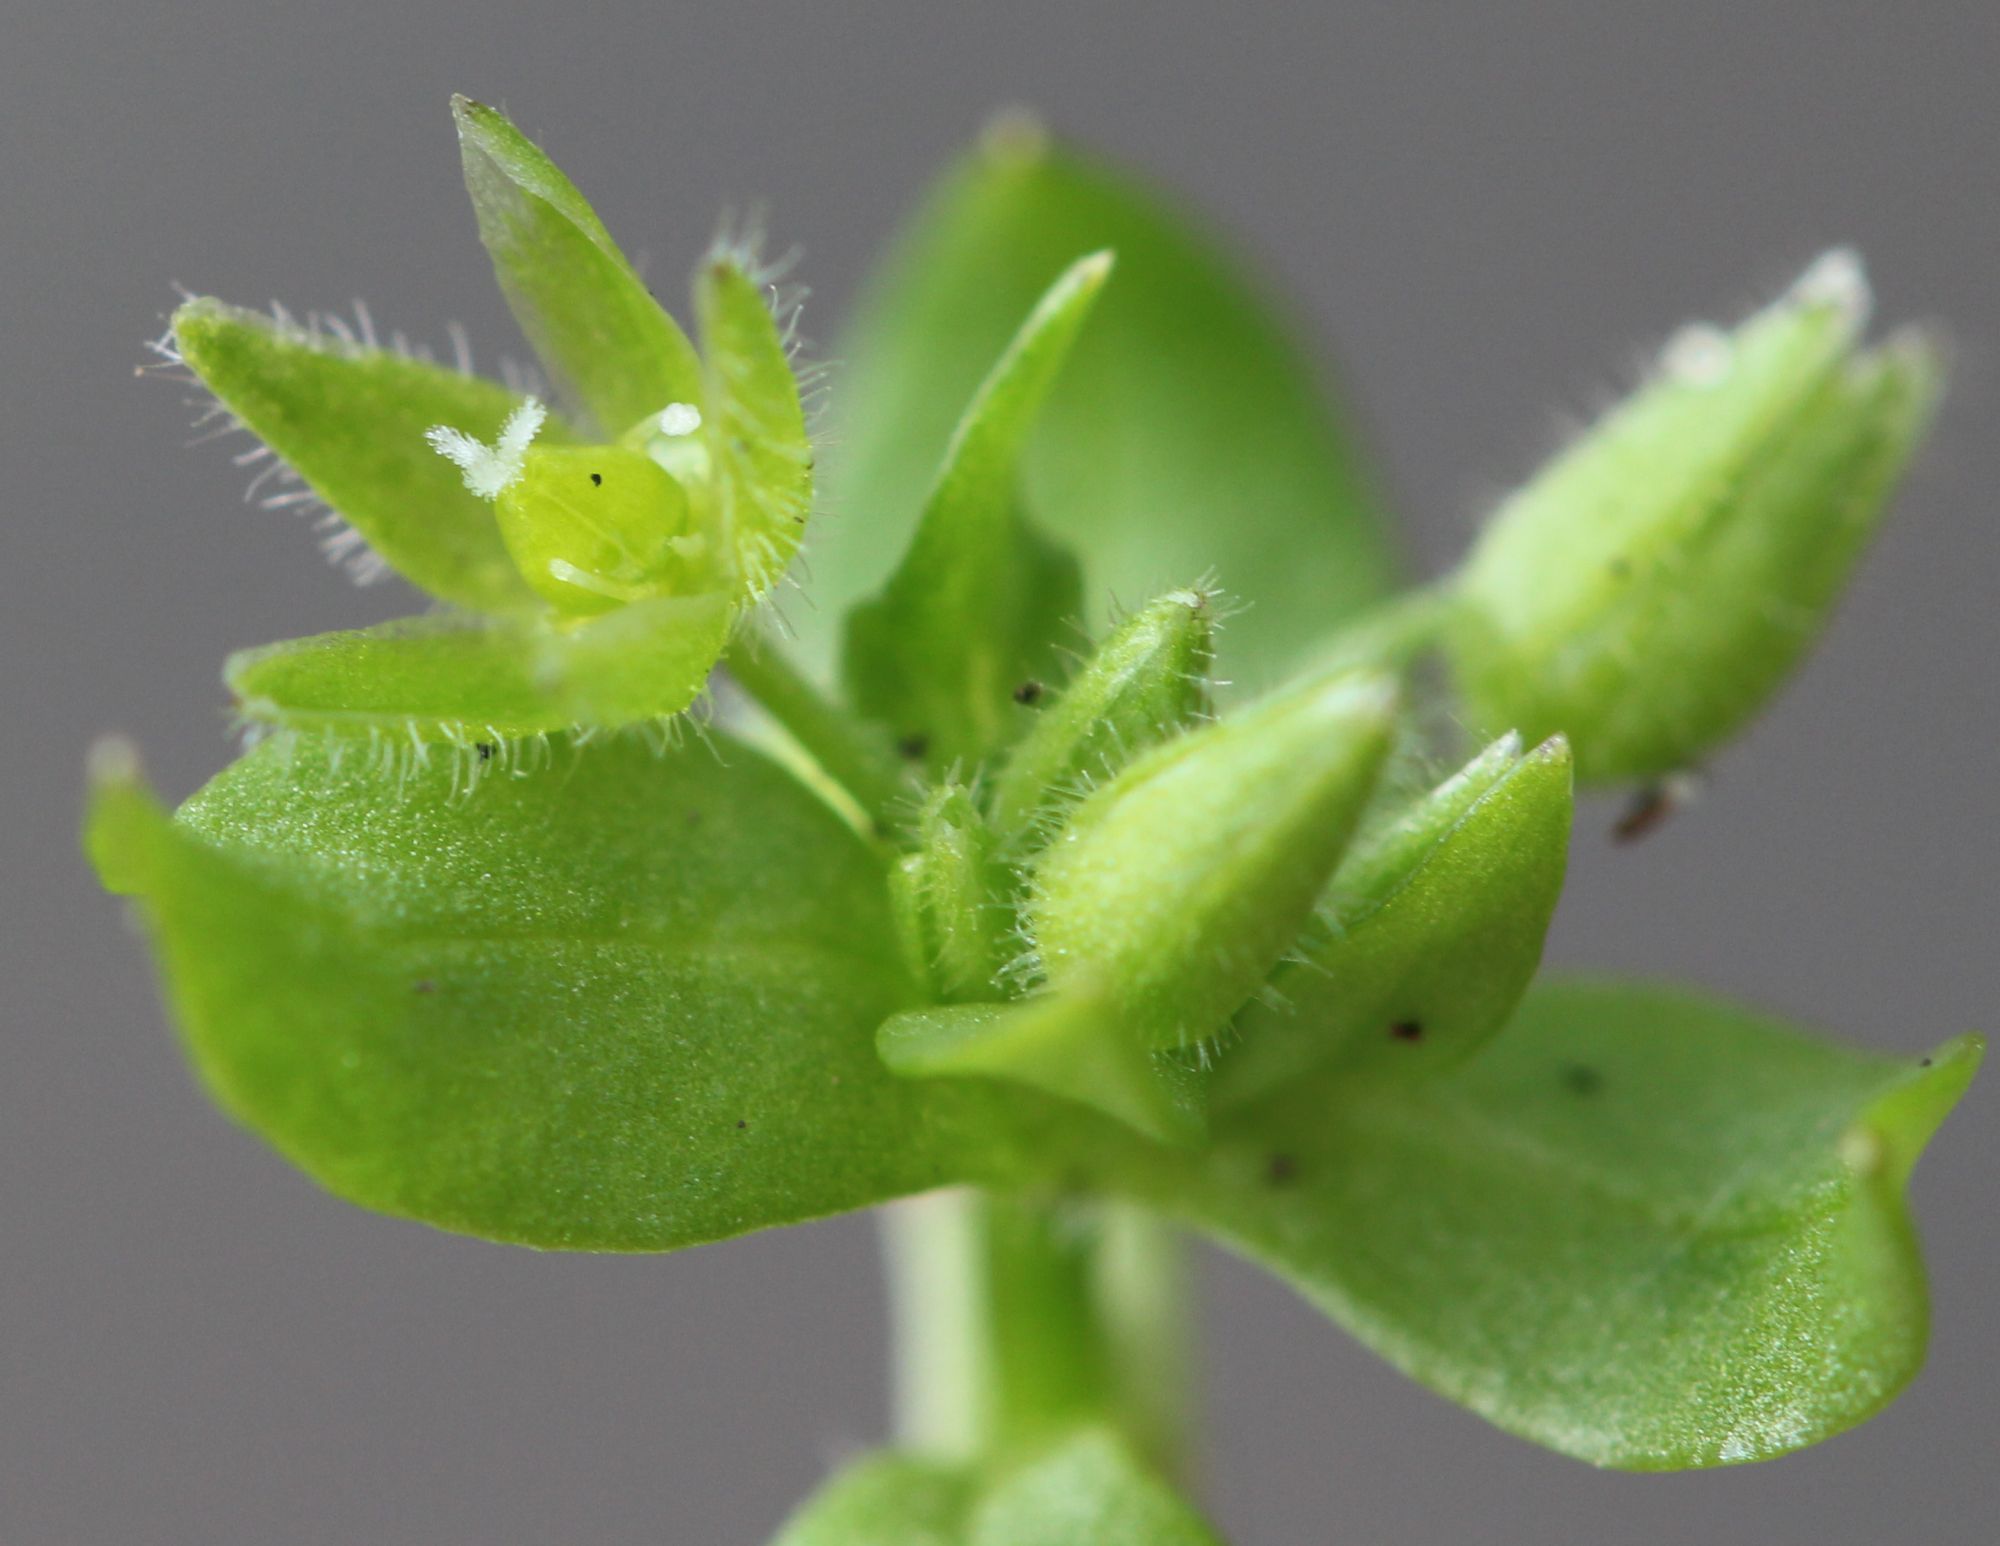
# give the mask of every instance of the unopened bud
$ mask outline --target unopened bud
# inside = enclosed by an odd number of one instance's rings
[[[902,858],[892,875],[892,898],[906,957],[937,998],[949,1002],[992,998],[999,990],[996,980],[1007,963],[1010,918],[1008,870],[998,861],[993,832],[965,789],[948,785],[930,795],[917,824],[918,848]]]
[[[1266,998],[1249,1005],[1237,1020],[1239,1036],[1218,1073],[1218,1099],[1238,1104],[1258,1097],[1327,1062],[1411,1072],[1436,1069],[1469,1053],[1504,1024],[1534,975],[1563,880],[1572,813],[1570,748],[1558,737],[1522,755],[1519,738],[1509,734],[1387,824],[1357,840],[1328,887],[1325,908],[1300,961],[1279,971]]]
[[[1005,833],[1021,829],[1041,810],[1082,793],[1090,783],[1113,775],[1131,758],[1209,714],[1215,625],[1213,595],[1192,587],[1170,592],[1126,620],[1104,641],[1055,700],[1038,708],[1034,726],[1013,749],[995,783],[992,803],[995,825]]]
[[[1503,506],[1459,575],[1449,650],[1474,723],[1496,729],[1512,724],[1533,740],[1562,731],[1573,741],[1578,774],[1587,781],[1651,778],[1691,765],[1751,718],[1806,651],[1883,512],[1889,493],[1924,431],[1943,373],[1934,347],[1912,335],[1857,353],[1870,296],[1857,258],[1842,250],[1819,259],[1788,294],[1729,334],[1705,325],[1685,330],[1667,346],[1657,375]]]
[[[1396,698],[1392,683],[1374,674],[1343,673],[1282,691],[1247,710],[1157,747],[1077,806],[1037,863],[1025,919],[1050,989],[1109,1003],[1138,1042],[1163,1048],[1191,1044],[1215,1032],[1248,997],[1297,939],[1353,830],[1388,748]]]

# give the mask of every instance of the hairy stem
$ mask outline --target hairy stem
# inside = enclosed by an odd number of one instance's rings
[[[1076,1423],[1106,1423],[1118,1429],[1169,1476],[1184,1469],[1189,1391],[1185,1273],[1181,1243],[1164,1221],[1126,1205],[1093,1200],[1045,1200],[954,1190],[901,1203],[886,1213],[885,1239],[896,1342],[895,1399],[898,1442],[906,1448],[962,1462],[1025,1446]]]
[[[1365,612],[1329,636],[1312,658],[1317,669],[1330,669],[1342,665],[1379,667],[1401,671],[1415,657],[1437,643],[1459,603],[1456,593],[1449,580],[1409,590]]]
[[[854,801],[879,831],[887,826],[887,813],[903,793],[902,772],[890,748],[869,735],[866,726],[824,695],[783,653],[774,639],[747,631],[729,649],[722,663],[739,686],[769,714]]]

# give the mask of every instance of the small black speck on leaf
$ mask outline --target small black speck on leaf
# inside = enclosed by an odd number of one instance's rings
[[[747,1121],[739,1119],[735,1125],[738,1130],[743,1130],[747,1129]]]
[[[914,733],[904,737],[898,742],[897,749],[902,758],[913,761],[922,759],[928,751],[929,741],[926,735],[919,733]]]
[[[1929,1067],[1933,1065],[1933,1058],[1926,1056],[1919,1060],[1919,1067]]]
[[[1393,1023],[1390,1027],[1390,1035],[1395,1039],[1407,1042],[1417,1042],[1423,1038],[1424,1030],[1422,1023],[1412,1018]]]
[[[480,742],[475,744],[475,749],[481,762],[490,761],[495,754],[496,748],[492,743]]]
[[[593,486],[601,486],[603,482],[603,477],[601,473],[593,471],[590,475],[590,481]]]
[[[1585,1096],[1597,1093],[1603,1087],[1603,1074],[1597,1069],[1585,1064],[1568,1064],[1561,1070],[1561,1078],[1564,1088],[1576,1095]]]
[[[1045,691],[1044,685],[1039,681],[1031,679],[1022,683],[1013,692],[1014,702],[1026,706],[1031,706],[1039,702]]]

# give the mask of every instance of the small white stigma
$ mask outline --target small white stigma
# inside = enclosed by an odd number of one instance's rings
[[[703,420],[699,409],[691,403],[676,402],[668,405],[657,415],[657,424],[660,434],[672,437],[690,435],[701,427]]]
[[[433,450],[460,468],[465,487],[477,497],[492,500],[521,477],[528,448],[546,420],[546,408],[533,396],[525,398],[505,420],[492,447],[459,429],[442,424],[425,431],[425,439]]]
[[[1850,317],[1858,319],[1867,315],[1872,303],[1872,295],[1863,262],[1858,252],[1847,246],[1823,252],[1803,273],[1793,287],[1792,297],[1801,304],[1829,306]]]

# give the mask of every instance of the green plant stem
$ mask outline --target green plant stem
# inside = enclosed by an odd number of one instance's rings
[[[1106,1423],[1118,1429],[1170,1477],[1185,1469],[1190,1380],[1184,1251],[1170,1225],[1129,1205],[1077,1199],[1048,1200],[961,1190],[919,1197],[886,1211],[884,1236],[895,1338],[895,1405],[898,1442],[908,1449],[964,1463],[1033,1444],[1077,1423]]]
[[[1340,666],[1371,666],[1394,670],[1404,669],[1414,657],[1437,642],[1459,603],[1451,578],[1405,592],[1365,612],[1329,636],[1312,657],[1315,669],[1328,670]]]
[[[832,701],[794,666],[771,637],[747,631],[730,647],[722,662],[734,680],[846,791],[879,831],[886,827],[888,812],[904,793],[902,771],[891,748],[872,739],[861,722]]]

